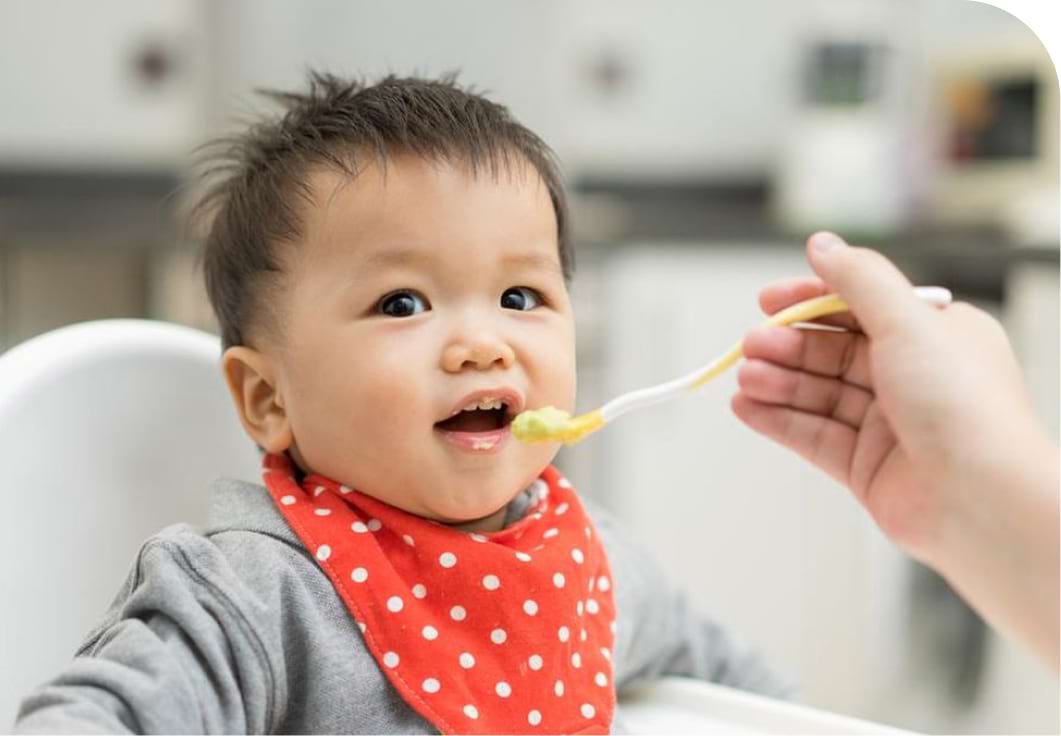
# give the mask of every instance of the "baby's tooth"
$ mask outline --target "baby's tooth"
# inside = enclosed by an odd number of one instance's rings
[[[504,406],[504,402],[500,399],[487,398],[483,398],[464,407],[462,411],[489,410],[495,410],[500,409]]]

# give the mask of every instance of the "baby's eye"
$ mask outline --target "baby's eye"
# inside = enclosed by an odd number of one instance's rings
[[[393,317],[409,317],[424,311],[428,308],[426,301],[422,296],[410,291],[404,290],[391,293],[381,298],[377,306],[378,312]]]
[[[513,287],[506,290],[501,297],[501,308],[528,311],[541,304],[542,300],[539,294],[534,290],[528,287]]]

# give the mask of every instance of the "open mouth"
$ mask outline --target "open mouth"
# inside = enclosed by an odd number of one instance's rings
[[[503,399],[487,399],[479,400],[468,405],[446,420],[436,423],[435,427],[443,431],[465,433],[478,433],[491,432],[508,427],[515,415],[509,410],[509,404]]]

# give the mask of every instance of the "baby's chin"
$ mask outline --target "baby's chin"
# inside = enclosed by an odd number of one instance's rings
[[[518,489],[506,498],[484,499],[477,502],[471,499],[463,499],[459,502],[434,506],[420,515],[460,531],[497,531],[502,528],[508,505],[519,492]]]

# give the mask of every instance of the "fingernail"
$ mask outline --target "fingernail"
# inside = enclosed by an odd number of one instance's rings
[[[817,252],[824,253],[847,244],[839,237],[831,232],[820,232],[811,237],[811,245]]]

